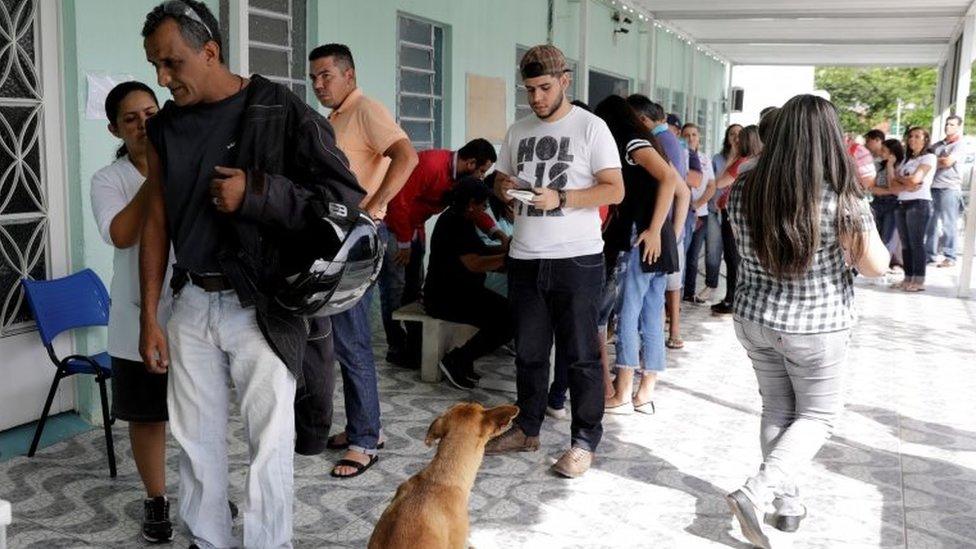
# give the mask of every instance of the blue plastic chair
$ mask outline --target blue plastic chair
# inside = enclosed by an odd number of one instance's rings
[[[58,358],[51,343],[56,336],[66,331],[88,326],[108,326],[110,298],[103,283],[91,269],[85,269],[79,272],[59,279],[40,281],[25,279],[21,281],[41,339],[52,361],[57,369],[28,453],[29,458],[35,454],[47,418],[60,381],[65,378],[77,374],[94,375],[99,388],[107,451],[111,478],[116,476],[116,464],[111,426],[114,421],[109,412],[106,383],[112,376],[110,357],[106,351],[92,356],[76,355]]]

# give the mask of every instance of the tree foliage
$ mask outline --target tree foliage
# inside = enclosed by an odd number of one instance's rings
[[[843,127],[847,131],[862,134],[873,128],[878,127],[891,133],[895,132],[896,114],[899,99],[906,105],[914,105],[914,109],[903,108],[901,120],[902,128],[918,125],[928,128],[932,124],[934,95],[938,75],[934,68],[874,68],[820,67],[815,70],[815,86],[830,93],[832,101],[838,109]]]

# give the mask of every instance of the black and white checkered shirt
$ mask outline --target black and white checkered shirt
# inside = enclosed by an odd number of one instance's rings
[[[782,332],[805,334],[831,332],[851,328],[856,320],[853,290],[853,273],[845,261],[836,228],[838,197],[828,186],[824,184],[820,221],[820,245],[808,270],[804,273],[792,278],[778,278],[766,271],[760,264],[754,250],[743,213],[742,178],[733,187],[727,211],[735,236],[740,259],[733,310],[736,316]],[[860,221],[862,227],[874,227],[874,221],[869,205],[865,199]]]

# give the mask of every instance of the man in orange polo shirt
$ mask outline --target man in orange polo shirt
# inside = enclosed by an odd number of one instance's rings
[[[338,145],[348,158],[352,170],[367,194],[361,206],[376,221],[384,219],[387,204],[396,196],[417,164],[417,154],[405,133],[382,104],[365,96],[357,86],[354,60],[348,47],[340,44],[328,44],[315,48],[309,55],[309,76],[317,98],[322,105],[333,110],[328,118],[335,130]],[[370,291],[355,307],[344,313],[332,317],[336,354],[341,368],[347,423],[345,432],[330,438],[329,448],[346,448],[346,453],[332,471],[332,476],[346,478],[359,475],[376,462],[380,439],[380,412],[375,364],[373,359],[369,318]],[[385,225],[380,224],[381,237],[385,238]]]

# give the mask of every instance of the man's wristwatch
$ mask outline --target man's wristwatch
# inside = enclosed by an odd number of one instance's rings
[[[565,208],[567,199],[567,192],[564,190],[561,190],[557,191],[559,199],[559,203],[558,207],[561,208]]]

